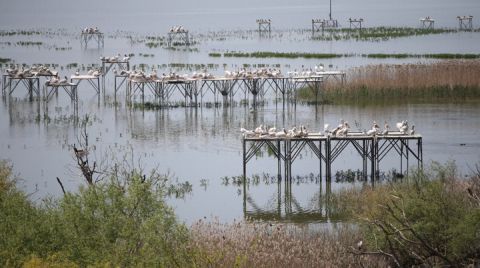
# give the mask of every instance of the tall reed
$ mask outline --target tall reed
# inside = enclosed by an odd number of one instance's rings
[[[448,60],[432,63],[403,64],[399,65],[370,65],[351,69],[347,71],[347,82],[343,85],[339,82],[332,79],[326,81],[324,87],[323,96],[326,100],[334,102],[368,101],[406,100],[410,99],[425,100],[433,100],[437,99],[454,100],[480,97],[480,60]],[[305,99],[311,99],[315,97],[311,94],[308,94],[309,90],[303,90],[301,95]]]

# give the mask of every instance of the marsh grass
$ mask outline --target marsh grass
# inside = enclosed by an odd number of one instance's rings
[[[346,54],[340,54],[318,53],[304,53],[294,52],[290,53],[286,52],[276,52],[260,51],[258,52],[253,52],[249,53],[245,52],[227,52],[223,53],[223,57],[239,57],[262,58],[285,58],[294,59],[298,58],[315,59],[323,59],[343,57],[350,56]],[[219,57],[219,53],[210,53],[209,56],[214,57]]]
[[[347,73],[347,82],[343,86],[338,82],[331,80],[326,81],[323,93],[323,101],[338,103],[349,103],[353,102],[364,103],[380,103],[412,100],[427,101],[437,100],[452,101],[480,98],[480,60],[448,60],[429,64],[425,63],[394,65],[372,65],[350,69]],[[312,100],[316,99],[311,91],[306,88],[301,90],[298,95],[303,100]]]
[[[342,267],[359,266],[360,262],[367,267],[387,267],[383,257],[369,256],[358,257],[350,253],[350,248],[354,246],[360,238],[359,232],[353,227],[345,226],[317,231],[312,231],[283,224],[236,222],[229,224],[223,224],[217,221],[199,221],[190,227],[192,248],[195,253],[196,264],[201,267]]]
[[[425,59],[480,59],[480,54],[439,53],[435,54],[419,54],[397,53],[381,53],[359,54],[343,54],[321,53],[312,53],[290,52],[281,52],[261,51],[256,52],[224,52],[222,56],[228,58],[232,57],[255,58],[280,58],[295,59],[299,58],[310,59],[326,59],[348,57],[357,57],[381,59],[389,58],[402,59],[412,58]],[[208,54],[211,57],[221,57],[223,53],[213,52]]]

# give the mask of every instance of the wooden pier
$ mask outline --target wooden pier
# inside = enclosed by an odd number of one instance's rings
[[[457,16],[457,18],[459,22],[459,29],[462,30],[469,30],[469,31],[473,30],[473,26],[472,19],[473,21],[473,16],[469,15],[471,16]]]
[[[420,19],[421,25],[423,29],[434,29],[434,24],[435,20],[432,17],[428,16],[424,18],[422,18]]]
[[[33,93],[35,93],[39,98],[40,96],[40,79],[38,76],[22,77],[13,77],[7,74],[3,74],[2,92],[4,96],[8,94],[10,96],[20,84],[23,84],[27,90],[27,94],[29,95],[30,100],[33,100]]]
[[[87,81],[96,92],[98,94],[100,94],[101,87],[100,82],[100,78],[99,76],[91,75],[72,75],[70,78],[71,83],[75,84],[77,89],[78,89],[79,84],[83,81]]]
[[[175,26],[171,28],[167,34],[167,43],[168,47],[171,47],[175,45],[184,45],[188,46],[192,43],[191,42],[189,34],[189,31],[182,26]]]
[[[140,93],[142,101],[145,99],[145,88],[149,88],[155,98],[158,98],[161,106],[169,106],[169,100],[175,92],[181,94],[187,104],[195,106],[203,102],[203,97],[208,93],[212,94],[216,103],[221,95],[224,105],[232,102],[235,95],[242,94],[245,100],[248,96],[252,96],[252,105],[256,106],[259,98],[264,98],[267,91],[273,91],[276,96],[281,95],[283,101],[290,99],[296,101],[297,96],[297,91],[302,88],[310,88],[317,98],[321,97],[322,87],[325,77],[338,77],[340,81],[344,82],[345,73],[341,72],[325,72],[325,75],[317,75],[290,77],[254,77],[232,78],[225,77],[209,78],[159,79],[152,80],[148,79],[137,79],[129,77],[116,77],[115,89],[119,91],[125,80],[127,85],[127,98],[131,98]]]
[[[258,25],[258,31],[261,36],[266,34],[269,35],[271,34],[271,19],[257,19],[256,22]]]
[[[54,94],[58,94],[59,89],[62,88],[68,95],[72,101],[76,103],[78,99],[77,90],[77,84],[66,82],[64,83],[46,83],[44,86],[44,93],[43,95],[44,101],[48,103],[52,98]]]
[[[118,67],[117,71],[129,71],[130,69],[130,65],[129,60],[126,60],[120,59],[120,55],[115,58],[116,59],[108,58],[103,58],[101,59],[102,63],[101,71],[102,83],[102,87],[105,91],[105,81],[106,77],[112,68],[114,68]]]
[[[309,147],[319,161],[319,168],[320,178],[323,174],[323,165],[325,168],[325,177],[329,182],[332,177],[332,165],[350,144],[355,149],[362,161],[363,176],[367,178],[369,162],[370,164],[370,174],[372,181],[377,178],[380,170],[380,162],[390,153],[398,155],[400,159],[400,171],[403,172],[404,165],[403,161],[405,160],[407,169],[411,158],[417,161],[417,165],[421,168],[423,160],[422,141],[422,136],[417,134],[413,135],[401,134],[398,132],[392,132],[387,135],[377,135],[373,136],[358,132],[351,132],[346,136],[328,136],[312,133],[306,137],[296,138],[278,138],[269,136],[261,137],[245,137],[242,139],[243,147],[243,173],[246,178],[247,164],[264,146],[268,147],[275,157],[277,162],[279,178],[283,175],[281,167],[283,161],[284,175],[285,178],[291,178],[292,174],[292,165],[304,148]]]
[[[359,29],[361,32],[362,28],[363,18],[355,19],[349,18],[349,21],[350,29]]]
[[[87,48],[90,41],[91,42],[92,41],[96,43],[97,44],[97,48],[103,48],[104,46],[104,34],[100,32],[88,32],[82,31],[80,38],[82,48]]]
[[[312,19],[312,36],[316,35],[314,34],[319,32],[323,33],[325,28],[325,21],[321,19]]]

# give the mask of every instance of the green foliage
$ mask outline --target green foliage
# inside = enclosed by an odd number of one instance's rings
[[[39,242],[36,233],[35,226],[39,218],[38,212],[34,206],[29,202],[26,195],[22,192],[16,189],[15,183],[15,179],[12,174],[12,168],[5,162],[0,162],[0,266],[18,266],[27,255],[36,248]]]
[[[11,167],[1,162],[0,171],[0,242],[0,266],[42,266],[46,267],[65,266],[119,266],[123,267],[142,266],[155,267],[189,266],[191,258],[187,250],[188,234],[186,227],[178,222],[172,210],[164,201],[167,179],[155,173],[146,176],[135,170],[120,172],[115,171],[103,182],[87,187],[81,187],[79,191],[74,193],[66,193],[64,197],[57,200],[47,198],[39,205],[33,204],[24,193],[16,189],[11,173]]]
[[[345,28],[333,29],[326,29],[325,34],[317,35],[312,39],[319,40],[325,40],[329,41],[334,40],[346,40],[369,41],[386,41],[393,38],[397,38],[413,36],[417,36],[435,34],[453,33],[458,31],[451,29],[425,29],[421,28],[401,27],[372,27],[368,28],[362,28],[362,30],[356,29]]]
[[[368,250],[389,256],[393,263],[405,267],[415,265],[437,266],[466,265],[476,263],[480,260],[480,193],[479,189],[480,181],[478,174],[471,179],[466,181],[457,177],[455,173],[455,166],[452,164],[444,166],[433,164],[430,169],[424,172],[418,171],[406,181],[398,184],[391,184],[379,186],[374,189],[367,188],[360,191],[355,190],[342,194],[340,198],[352,215],[358,218],[362,224],[368,246]]]
[[[11,61],[11,59],[9,58],[1,58],[0,56],[0,63],[7,63]]]
[[[298,58],[315,59],[324,59],[342,57],[351,56],[349,55],[339,54],[317,53],[300,53],[290,52],[292,53],[284,52],[269,52],[266,51],[262,52],[254,52],[250,53],[242,52],[226,52],[222,55],[225,57],[240,57],[263,58],[287,58],[294,59]],[[208,55],[214,57],[218,55],[209,55],[215,53],[211,53]]]

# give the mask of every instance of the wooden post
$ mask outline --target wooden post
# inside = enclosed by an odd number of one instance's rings
[[[278,178],[280,181],[281,177],[281,144],[279,139],[278,138],[276,145],[277,145],[278,155],[277,154],[278,162]]]
[[[246,143],[245,138],[242,138],[243,148],[243,172],[244,182],[245,184],[246,176]]]
[[[318,150],[319,154],[319,169],[320,185],[322,181],[322,142],[323,141],[319,140],[319,152]]]

